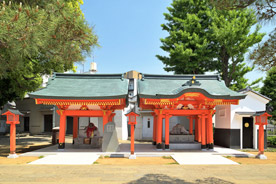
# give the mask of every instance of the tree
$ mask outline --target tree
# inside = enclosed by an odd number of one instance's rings
[[[162,44],[161,48],[165,51],[169,53],[169,56],[156,56],[167,66],[163,69],[167,71],[173,71],[176,73],[203,73],[207,71],[216,71],[221,73],[223,79],[228,87],[234,86],[234,89],[239,89],[243,86],[249,85],[243,76],[254,68],[250,67],[245,67],[244,60],[244,55],[248,50],[248,48],[261,40],[264,35],[259,33],[259,28],[258,25],[254,32],[250,34],[250,29],[257,21],[253,12],[249,10],[219,10],[212,7],[207,1],[193,0],[173,0],[172,7],[168,7],[169,13],[164,14],[168,23],[161,25],[163,29],[169,32],[169,36],[164,39],[161,39]],[[242,82],[242,84],[237,84],[237,82]]]
[[[214,54],[210,38],[210,30],[209,28],[211,20],[211,10],[208,6],[205,0],[174,0],[171,5],[172,7],[167,8],[170,13],[164,13],[165,19],[169,22],[161,25],[162,29],[168,32],[169,36],[161,40],[162,44],[161,48],[165,51],[169,53],[169,56],[163,56],[157,55],[157,58],[162,61],[165,65],[165,71],[173,71],[177,74],[188,74],[192,73],[197,74],[201,74],[207,71],[211,71],[217,68],[217,63],[213,60]]]
[[[276,13],[276,1],[274,0],[264,0],[260,1],[256,0],[229,0],[217,1],[211,0],[212,5],[214,5],[218,8],[223,9],[244,9],[248,7],[250,7],[254,9],[257,16],[260,22],[271,22],[274,20]],[[250,55],[250,59],[254,61],[255,62],[253,63],[258,65],[260,70],[267,71],[272,67],[276,66],[276,26],[274,29],[269,35],[268,39],[263,42],[256,47],[251,53]]]
[[[264,80],[264,84],[262,88],[261,89],[260,93],[270,98],[271,98],[271,100],[267,105],[268,107],[272,107],[273,109],[273,110],[271,114],[274,121],[276,120],[276,67],[272,67],[267,73],[266,79]]]
[[[256,18],[252,10],[245,9],[243,10],[218,10],[212,11],[212,15],[213,19],[210,28],[212,31],[212,36],[213,40],[216,44],[217,48],[217,57],[221,64],[217,69],[222,75],[222,77],[225,82],[226,86],[231,87],[233,86],[235,90],[242,89],[242,86],[248,85],[247,81],[244,77],[245,74],[253,70],[253,67],[246,66],[244,62],[244,55],[248,52],[250,47],[256,43],[260,42],[265,34],[258,33],[260,28],[261,27],[257,26],[253,33],[250,33],[251,27],[257,23]],[[257,80],[260,81],[260,79]]]
[[[25,4],[13,2],[6,4],[3,2],[0,8],[0,72],[0,106],[19,97],[23,97],[28,92],[36,90],[40,85],[42,81],[41,76],[45,74],[51,74],[53,71],[58,72],[62,72],[73,69],[73,63],[79,61],[83,61],[86,55],[90,53],[92,47],[98,45],[97,36],[93,33],[92,28],[88,26],[79,9],[75,4],[69,4],[76,1],[71,0],[63,1],[64,0],[56,1],[57,0],[41,1],[24,1]]]

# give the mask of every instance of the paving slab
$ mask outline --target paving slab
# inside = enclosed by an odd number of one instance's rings
[[[224,157],[219,155],[215,155],[211,153],[174,153],[176,154],[172,155],[173,159],[181,165],[236,165],[239,164],[235,162]]]
[[[37,160],[30,163],[28,164],[35,165],[90,165],[94,163],[99,157],[100,156],[94,153],[58,153],[55,155],[49,155]]]

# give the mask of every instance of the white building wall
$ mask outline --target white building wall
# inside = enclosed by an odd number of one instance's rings
[[[230,116],[231,116],[230,111],[230,105],[217,105],[216,107],[215,124],[215,128],[228,129],[232,128],[231,127]]]
[[[250,115],[240,115],[235,112],[250,112],[254,113],[257,111],[265,111],[266,109],[266,104],[270,101],[250,91],[248,92],[244,94],[247,94],[246,98],[239,101],[239,105],[231,105],[231,128],[234,129],[240,129],[240,144],[241,150],[243,147],[243,128],[242,124],[243,120],[243,117],[250,117]],[[253,148],[256,149],[257,149],[257,141],[258,143],[257,137],[258,125],[255,125],[255,118],[253,118]]]

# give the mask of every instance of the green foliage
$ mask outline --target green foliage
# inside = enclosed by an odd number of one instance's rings
[[[276,145],[276,136],[268,136],[267,139],[268,144],[271,145]]]
[[[242,89],[246,87],[247,83],[247,79],[243,78],[245,74],[253,70],[253,68],[248,66],[244,63],[244,54],[248,52],[248,49],[256,43],[260,42],[265,34],[258,33],[260,28],[261,27],[257,26],[253,33],[250,33],[251,27],[257,23],[257,21],[253,11],[246,9],[242,10],[217,10],[212,12],[213,21],[211,27],[212,31],[213,31],[212,35],[218,49],[218,59],[222,65],[218,69],[219,72],[222,73],[222,77],[225,82],[226,86],[230,87],[235,84],[234,88],[238,89]]]
[[[167,56],[156,55],[165,65],[165,71],[173,71],[177,74],[183,74],[192,73],[196,74],[208,71],[216,71],[221,74],[226,86],[230,87],[235,90],[242,89],[250,85],[244,77],[245,74],[253,70],[253,67],[246,66],[244,62],[244,55],[250,47],[262,40],[264,34],[259,33],[259,26],[250,34],[251,27],[257,23],[257,21],[253,11],[245,9],[243,10],[219,10],[212,7],[207,0],[174,0],[170,7],[168,7],[169,13],[163,14],[168,23],[161,25],[164,31],[168,31],[169,36],[161,40],[162,44],[161,48],[170,54]]]
[[[276,120],[276,67],[272,67],[267,73],[266,79],[264,80],[264,84],[262,88],[261,89],[260,93],[272,99],[271,100],[267,105],[273,107],[273,112],[269,114],[273,115],[272,116],[273,121],[274,120]]]
[[[167,8],[170,13],[164,13],[165,19],[169,22],[160,26],[169,33],[169,36],[161,40],[162,44],[161,48],[165,51],[169,53],[169,56],[163,56],[157,55],[157,58],[161,60],[165,65],[165,71],[173,71],[177,74],[188,74],[192,73],[197,74],[201,74],[207,71],[211,71],[217,69],[216,62],[212,60],[214,59],[214,54],[210,38],[210,30],[209,28],[212,16],[210,7],[207,5],[206,0],[174,0],[170,7]]]
[[[244,9],[248,7],[253,8],[254,11],[257,16],[259,21],[264,22],[273,22],[274,19],[276,14],[276,0],[264,0],[260,1],[256,0],[223,0],[219,1],[211,0],[210,3],[220,9],[228,10],[239,9]],[[250,59],[254,61],[254,64],[258,65],[259,70],[267,71],[272,67],[276,67],[276,28],[269,34],[269,38],[254,49],[250,55]]]
[[[91,52],[91,47],[98,45],[97,37],[84,19],[78,8],[71,4],[79,1],[67,0],[66,2],[62,0],[36,1],[29,1],[25,0],[23,4],[13,1],[10,5],[3,2],[0,6],[0,70],[0,106],[19,97],[22,98],[28,92],[36,90],[40,85],[42,81],[41,76],[46,74],[50,74],[54,71],[58,72],[62,72],[73,69],[73,63],[84,60],[86,55]]]

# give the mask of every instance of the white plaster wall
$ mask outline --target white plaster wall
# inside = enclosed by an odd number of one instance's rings
[[[117,136],[118,134],[118,139],[123,140],[127,140],[128,136],[127,123],[127,117],[125,115],[127,111],[125,110],[117,110],[115,111],[116,115],[114,117],[114,122],[116,126]]]
[[[215,124],[215,128],[228,129],[232,128],[231,127],[230,116],[231,118],[230,109],[230,105],[217,105],[216,107]]]
[[[153,118],[154,120],[153,116],[149,116],[149,115],[147,116],[143,116],[142,118],[143,122],[141,123],[143,123],[142,132],[142,136],[144,140],[152,140],[153,132]],[[150,127],[148,127],[148,120],[150,123]]]
[[[135,127],[135,140],[142,140],[142,136],[143,126],[143,118],[142,116],[138,116],[136,119],[137,123]]]

